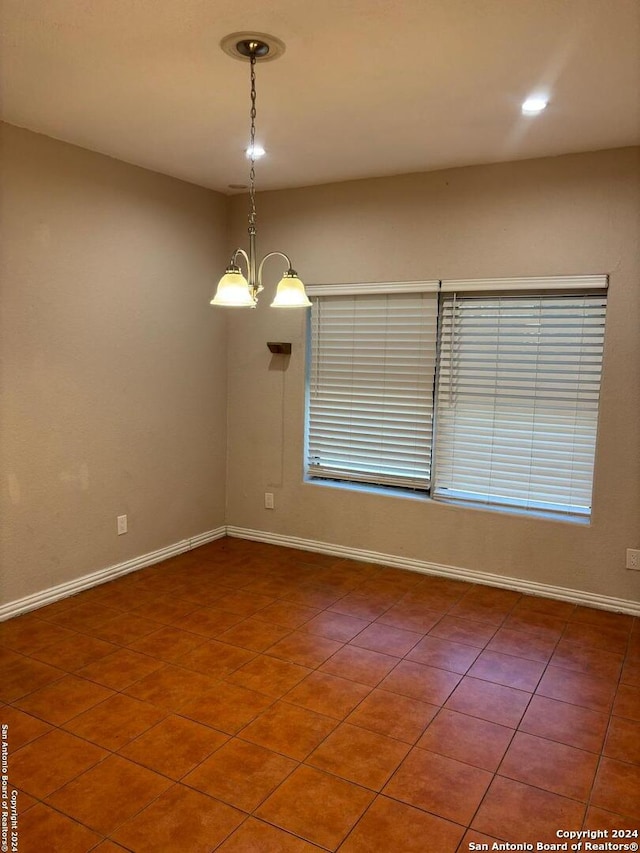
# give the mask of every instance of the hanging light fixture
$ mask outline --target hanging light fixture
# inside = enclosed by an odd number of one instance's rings
[[[269,60],[277,58],[284,50],[284,44],[274,37],[261,34],[235,33],[222,39],[221,46],[224,51],[235,58],[249,61],[251,87],[250,136],[247,154],[250,160],[250,173],[248,230],[249,242],[248,253],[242,248],[236,249],[211,301],[211,305],[233,307],[256,307],[259,293],[263,290],[262,273],[265,262],[275,256],[281,257],[288,265],[277,286],[276,294],[270,306],[283,308],[306,307],[311,305],[302,282],[293,268],[289,257],[282,252],[275,251],[267,253],[258,264],[256,254],[255,158],[261,155],[255,143],[256,87],[255,67],[258,60]],[[244,258],[247,269],[246,278],[238,263],[240,257]]]

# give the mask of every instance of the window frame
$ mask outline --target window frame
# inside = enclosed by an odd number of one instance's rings
[[[307,323],[307,347],[305,400],[304,483],[331,486],[364,492],[371,492],[393,496],[431,500],[444,505],[565,521],[581,524],[590,524],[593,514],[593,504],[602,382],[605,358],[606,328],[603,332],[604,338],[599,364],[600,374],[597,392],[596,424],[591,462],[591,500],[587,513],[574,515],[568,505],[546,506],[532,502],[522,505],[515,501],[505,503],[479,500],[464,494],[452,492],[445,496],[436,494],[439,416],[438,411],[438,386],[441,361],[440,355],[443,294],[458,292],[465,295],[520,296],[545,294],[549,296],[567,294],[600,294],[605,300],[605,312],[608,293],[608,276],[604,274],[592,275],[529,277],[494,279],[439,280],[427,283],[438,290],[438,299],[436,325],[436,362],[433,386],[431,457],[431,477],[427,488],[423,490],[408,486],[323,477],[315,472],[310,473],[308,462],[308,443],[310,419],[309,378],[312,354],[311,329],[311,311]],[[342,294],[353,295],[360,293],[384,293],[389,295],[416,290],[428,282],[380,282],[370,283],[323,285],[308,285],[307,290],[311,298]]]

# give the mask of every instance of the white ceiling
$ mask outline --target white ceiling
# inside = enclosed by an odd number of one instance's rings
[[[272,33],[287,44],[283,58],[257,66],[258,139],[268,151],[257,165],[257,189],[271,189],[640,144],[640,3],[636,0],[198,0],[2,0],[3,119],[8,122],[157,171],[229,193],[228,184],[246,183],[249,94],[248,66],[223,54],[218,42],[231,31],[251,30]],[[538,117],[522,117],[519,106],[526,96],[542,89],[550,94],[550,107]]]

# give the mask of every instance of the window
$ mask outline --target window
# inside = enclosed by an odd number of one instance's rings
[[[442,282],[438,304],[437,283],[309,288],[312,298],[308,399],[307,476],[416,489],[430,493],[434,499],[580,516],[590,515],[606,300],[606,276]]]
[[[309,476],[385,485],[427,489],[430,481],[431,445],[436,343],[437,283],[412,283],[399,286],[393,293],[334,287],[315,301],[311,314],[309,386],[308,397],[308,472]]]

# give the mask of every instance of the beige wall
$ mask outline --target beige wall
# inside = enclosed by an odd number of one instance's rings
[[[269,309],[273,280],[256,311],[229,314],[229,403],[228,524],[327,542],[635,600],[640,597],[640,574],[624,570],[626,547],[640,547],[640,212],[640,161],[638,148],[603,152],[260,194],[258,201],[258,228],[261,252],[278,249],[289,253],[302,278],[309,283],[610,273],[610,285],[593,516],[590,526],[450,506],[429,501],[383,496],[303,483],[304,356],[305,320],[301,313]],[[232,201],[232,233],[244,244],[246,199]],[[266,340],[291,340],[294,350],[288,366],[267,351]],[[276,510],[263,509],[264,490],[275,492]]]
[[[0,575],[2,601],[11,601],[220,526],[224,523],[226,403],[226,320],[207,305],[213,281],[226,260],[226,200],[220,195],[16,128],[5,126],[0,190],[2,197],[2,407],[0,425],[1,526]],[[128,514],[129,534],[116,536],[116,515]]]

